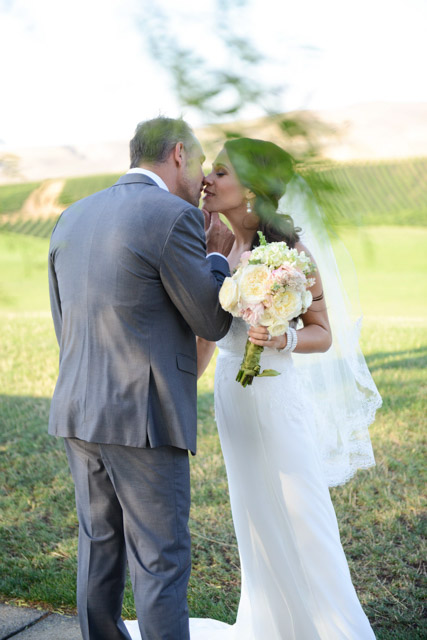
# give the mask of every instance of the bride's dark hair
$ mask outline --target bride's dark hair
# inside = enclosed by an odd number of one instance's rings
[[[299,229],[295,228],[292,218],[288,215],[277,214],[278,203],[285,191],[288,183],[294,174],[294,162],[291,156],[281,148],[271,142],[248,138],[239,138],[226,141],[224,147],[241,184],[250,189],[256,196],[253,208],[259,220],[258,230],[263,232],[267,242],[285,241],[291,249],[299,239],[298,233]],[[253,246],[257,246],[259,242],[258,234],[255,234]]]

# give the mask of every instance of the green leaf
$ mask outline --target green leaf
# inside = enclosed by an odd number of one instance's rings
[[[280,372],[278,372],[272,369],[267,369],[262,372],[262,373],[257,376],[260,377],[272,377],[280,375]]]
[[[267,244],[266,238],[262,232],[263,231],[257,231],[257,233],[259,237],[260,242],[260,246],[266,246]]]

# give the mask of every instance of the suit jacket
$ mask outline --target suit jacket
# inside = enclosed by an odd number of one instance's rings
[[[60,350],[59,374],[51,406],[49,434],[66,437],[74,437],[91,442],[118,444],[137,447],[170,445],[196,451],[196,415],[197,371],[195,334],[212,341],[220,339],[228,330],[232,317],[219,306],[218,295],[222,281],[229,274],[227,262],[217,255],[207,259],[202,213],[189,203],[159,187],[147,176],[136,173],[122,176],[115,185],[75,203],[62,214],[52,234],[49,253],[49,282],[52,314]]]

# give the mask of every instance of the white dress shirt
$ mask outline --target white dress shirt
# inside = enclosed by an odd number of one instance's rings
[[[161,188],[167,191],[169,191],[169,190],[162,178],[155,173],[147,169],[136,167],[138,168],[133,168],[127,171],[127,174],[138,173],[145,175],[152,179]]]

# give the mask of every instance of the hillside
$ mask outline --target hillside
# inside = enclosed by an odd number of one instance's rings
[[[352,223],[370,225],[392,225],[427,226],[427,157],[401,160],[364,163],[323,163],[313,171],[302,167],[301,172],[310,183],[328,218],[335,225]],[[121,174],[103,174],[63,180],[47,180],[42,183],[20,184],[0,186],[0,230],[36,236],[48,237],[60,212],[73,202],[113,184]]]

